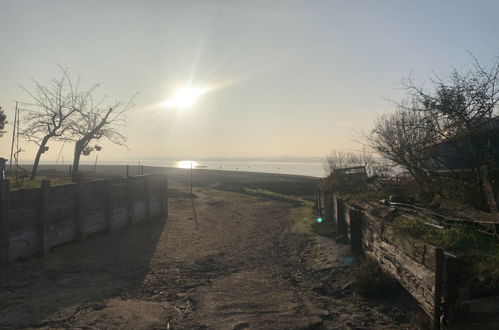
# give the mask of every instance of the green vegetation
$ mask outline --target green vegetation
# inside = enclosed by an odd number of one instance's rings
[[[402,216],[396,219],[393,223],[393,229],[395,234],[401,235],[418,239],[433,245],[441,247],[449,251],[465,253],[471,253],[493,255],[497,254],[499,257],[499,243],[493,238],[480,233],[470,225],[464,224],[442,229],[438,228],[427,223],[423,218]]]
[[[39,188],[41,185],[41,181],[47,179],[51,180],[51,185],[59,185],[71,183],[71,179],[58,178],[38,177],[32,180],[24,179],[26,180],[21,181],[20,179],[18,183],[16,183],[15,177],[7,177],[7,178],[10,182],[10,190],[13,191],[23,189]]]
[[[480,274],[490,279],[499,280],[499,242],[492,237],[482,234],[470,225],[465,224],[448,228],[440,229],[427,224],[424,219],[416,217],[399,217],[393,223],[394,234],[421,240],[422,241],[442,248],[448,251],[460,254],[468,255],[465,268],[468,269],[470,278],[475,275]]]

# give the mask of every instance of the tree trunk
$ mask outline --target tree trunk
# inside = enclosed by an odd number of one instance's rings
[[[75,182],[78,180],[79,176],[79,172],[78,172],[80,157],[83,150],[83,146],[84,144],[79,141],[75,143],[75,147],[74,156],[72,171],[72,181]]]
[[[31,179],[35,179],[37,174],[38,165],[42,154],[44,151],[46,145],[51,136],[49,135],[48,135],[43,138],[36,155],[33,166],[31,174]]]

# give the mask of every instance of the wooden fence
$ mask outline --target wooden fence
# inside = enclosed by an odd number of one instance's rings
[[[0,265],[4,265],[18,258],[34,255],[45,255],[51,247],[74,240],[85,240],[86,235],[103,231],[110,233],[125,227],[129,227],[139,222],[155,218],[168,218],[167,194],[168,184],[166,175],[147,175],[141,176],[102,180],[84,181],[79,183],[51,186],[49,180],[42,181],[40,188],[9,191],[9,180],[0,180]]]
[[[433,329],[440,329],[443,321],[448,315],[450,302],[455,298],[455,270],[451,270],[457,264],[456,257],[444,251],[438,247],[432,246],[423,242],[395,235],[391,225],[389,208],[381,206],[371,207],[366,203],[347,202],[338,196],[322,191],[316,205],[323,206],[324,221],[332,221],[336,224],[339,237],[348,239],[352,253],[365,255],[377,263],[386,272],[396,279],[418,302],[427,315],[433,320]]]

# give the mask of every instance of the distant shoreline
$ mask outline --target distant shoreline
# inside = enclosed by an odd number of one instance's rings
[[[299,162],[226,162],[218,161],[213,163],[203,162],[196,162],[193,167],[194,170],[236,172],[261,173],[285,175],[303,176],[307,177],[320,178],[325,176],[323,164],[318,162],[303,163]],[[179,168],[179,163],[175,162],[166,164],[150,163],[146,162],[109,164],[109,162],[97,162],[97,173],[100,169],[116,167],[115,171],[119,171],[121,167],[123,174],[128,164],[131,173],[137,173],[139,166],[151,168],[169,168],[174,169]],[[39,166],[40,169],[56,169],[60,171],[69,171],[70,164],[58,165],[43,162]],[[94,165],[92,161],[88,160],[80,164],[80,168],[84,171],[91,171],[93,174]],[[32,163],[23,162],[19,165],[29,171],[32,167]],[[182,168],[189,169],[187,166]],[[7,169],[10,167],[7,163]],[[105,172],[109,172],[107,169]]]
[[[297,174],[282,173],[262,172],[239,170],[202,168],[193,168],[193,173],[199,174],[203,173],[209,176],[216,175],[230,175],[239,174],[248,177],[272,177],[292,178],[319,179],[322,177]],[[96,171],[96,179],[101,178],[121,176],[126,176],[126,165],[120,165],[98,164]],[[39,164],[39,176],[64,176],[65,172],[69,178],[69,170],[70,164],[61,165],[49,164]],[[174,175],[190,173],[190,169],[166,166],[162,167],[161,166],[139,165],[144,167],[144,174],[158,174],[163,172]],[[80,171],[85,173],[87,178],[93,178],[94,165],[86,164],[80,165]],[[142,169],[137,164],[129,165],[129,176],[140,175]],[[33,164],[18,164],[30,173]],[[12,172],[15,171],[14,165]],[[7,173],[9,168],[7,164]]]

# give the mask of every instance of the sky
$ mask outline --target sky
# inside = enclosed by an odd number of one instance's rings
[[[32,88],[32,77],[44,84],[60,76],[59,65],[67,68],[73,78],[81,77],[82,86],[100,85],[96,95],[109,95],[112,100],[126,100],[136,93],[134,107],[127,112],[127,125],[121,132],[129,138],[127,149],[104,141],[98,159],[109,160],[118,159],[280,157],[324,157],[333,150],[353,151],[362,149],[361,134],[369,130],[376,115],[394,110],[394,105],[386,99],[400,100],[405,96],[400,82],[410,74],[421,85],[434,74],[445,75],[453,67],[462,68],[471,63],[470,51],[485,65],[491,64],[499,54],[499,1],[400,1],[396,0],[346,1],[213,1],[209,0],[157,1],[54,1],[0,0],[0,103],[12,124],[15,100],[29,102],[29,97],[19,86]],[[164,107],[164,102],[173,96],[178,88],[199,87],[208,89],[191,107],[182,110]],[[55,160],[60,153],[67,159],[72,159],[73,145],[52,142],[44,160]],[[0,140],[0,156],[9,158],[11,126],[6,126],[7,133]],[[22,141],[21,160],[33,160],[36,146]]]

